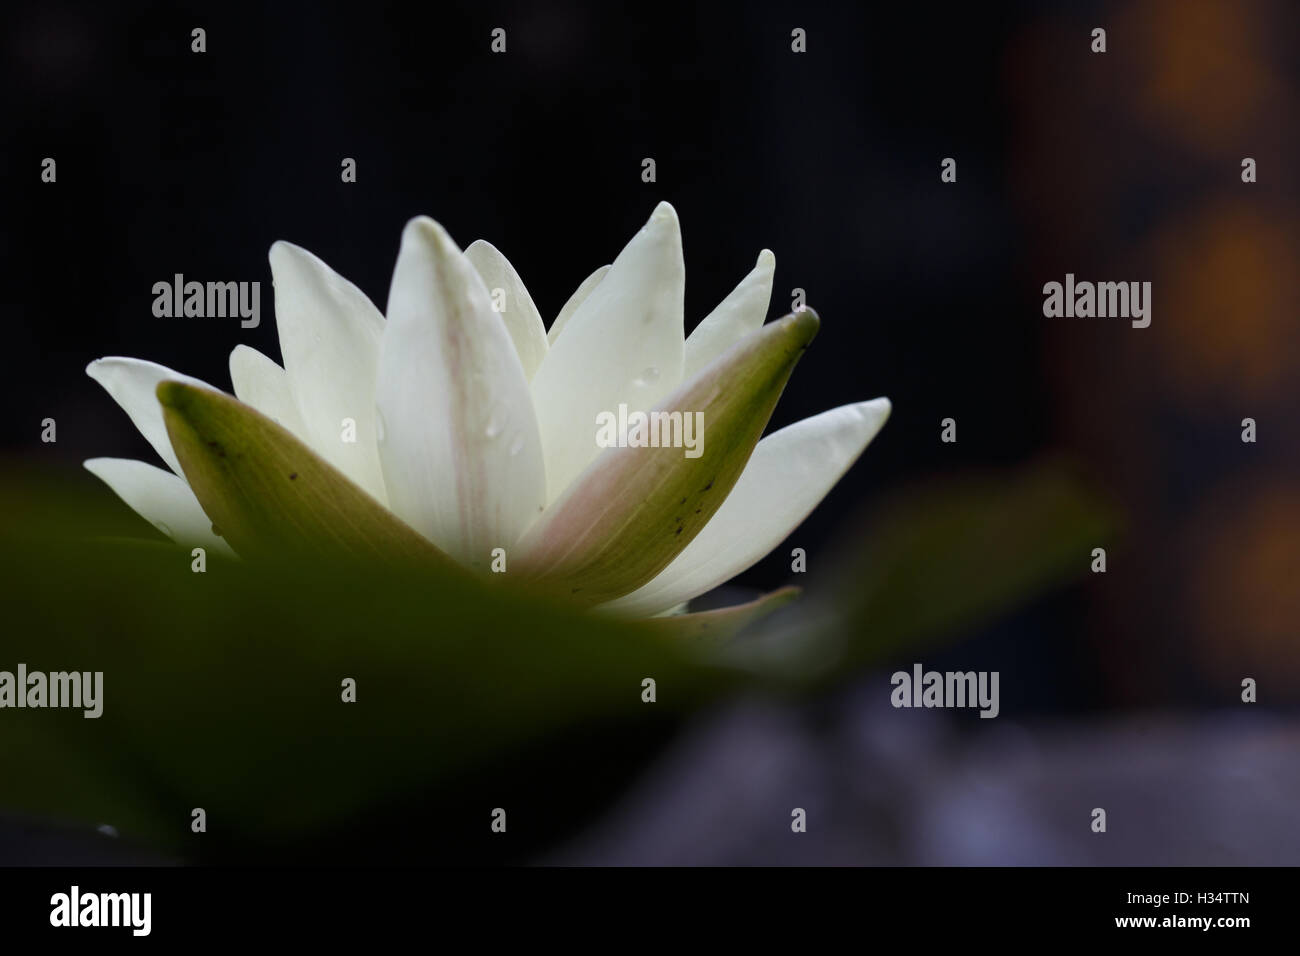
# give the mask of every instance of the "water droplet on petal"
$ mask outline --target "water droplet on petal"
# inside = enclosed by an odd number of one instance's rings
[[[386,427],[382,413],[376,408],[375,417],[376,441],[381,444],[386,441]]]
[[[517,456],[523,449],[525,442],[524,436],[522,432],[517,432],[513,435],[509,451],[509,456]]]
[[[168,525],[160,521],[155,522],[155,527],[162,533],[169,538],[173,537],[173,533]]]
[[[510,409],[503,401],[495,401],[489,411],[487,423],[484,432],[485,438],[494,439],[501,435],[510,419]]]
[[[658,380],[660,373],[657,367],[647,367],[641,372],[640,376],[634,380],[633,384],[638,387],[647,387],[653,384]]]

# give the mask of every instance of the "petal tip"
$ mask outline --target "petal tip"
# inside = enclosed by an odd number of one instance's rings
[[[260,355],[256,350],[246,344],[240,343],[233,348],[228,357],[228,369],[233,385],[238,377],[237,372],[243,367],[243,363],[247,361],[256,361],[255,356]]]
[[[816,311],[810,308],[805,308],[792,313],[783,320],[789,325],[792,334],[805,346],[812,341],[820,328],[820,319]]]
[[[887,423],[892,411],[892,402],[886,397],[879,397],[874,399],[859,402],[849,406],[856,414],[858,421],[863,429],[864,443],[863,447],[871,442]]]
[[[172,380],[163,380],[158,383],[155,389],[155,394],[160,404],[167,408],[180,409],[185,406],[190,395],[197,391],[193,386],[183,382]]]
[[[674,207],[666,201],[661,201],[654,209],[646,225],[646,229],[673,235],[680,235],[680,224],[678,216]]]
[[[425,214],[411,218],[406,224],[403,231],[404,236],[432,236],[445,232],[440,223]]]
[[[883,396],[863,402],[858,405],[860,411],[875,421],[875,428],[877,432],[887,422],[892,412],[892,403],[889,398]]]
[[[138,365],[142,364],[149,365],[153,363],[142,363],[141,360],[130,359],[118,356],[104,356],[91,361],[86,367],[85,371],[88,376],[111,391],[110,384],[114,370],[130,367],[133,363]]]
[[[444,255],[461,252],[459,248],[442,225],[428,216],[419,216],[410,220],[403,229],[402,241],[403,247],[409,243],[421,245],[439,255]]]
[[[286,240],[275,240],[268,250],[268,260],[274,269],[277,263],[287,263],[293,259],[307,254],[303,248]]]

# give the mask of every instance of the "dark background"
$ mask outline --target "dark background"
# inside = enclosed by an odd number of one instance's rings
[[[1300,685],[1295,627],[1300,575],[1296,188],[1297,13],[1290,3],[1137,2],[1112,4],[887,5],[337,4],[21,5],[6,13],[3,98],[5,401],[3,452],[11,462],[56,461],[71,472],[89,456],[154,457],[127,419],[82,371],[89,360],[112,353],[147,358],[228,388],[228,352],[242,341],[278,358],[266,249],[279,238],[305,245],[383,306],[402,225],[418,213],[438,218],[462,247],[485,237],[511,258],[548,323],[579,281],[618,252],[661,199],[674,203],[683,224],[688,332],[771,247],[778,258],[771,316],[785,313],[797,286],[824,321],[774,416],[773,428],[836,405],[887,394],[895,412],[880,437],[793,539],[739,581],[765,589],[787,580],[789,546],[806,546],[814,563],[850,513],[919,478],[1058,457],[1072,463],[1124,517],[1127,533],[1106,574],[1086,579],[958,645],[951,662],[1000,667],[1021,712],[1232,705],[1242,676],[1267,674],[1271,701],[1295,701]],[[1119,320],[1044,319],[1041,285],[1070,271],[1081,279],[1153,281],[1153,325],[1140,331]],[[236,319],[155,319],[151,285],[178,272],[199,280],[262,281],[262,327],[243,331]],[[1259,183],[1240,182],[1241,156],[1258,159]],[[1110,52],[1091,54],[1089,32],[1106,26]],[[1242,417],[1258,419],[1259,443],[1239,442]],[[57,419],[59,443],[41,445],[39,422]],[[58,160],[58,184],[40,183],[42,157]],[[959,442],[941,444],[939,422],[956,417]],[[957,158],[958,182],[940,183],[940,160]],[[207,53],[190,53],[191,28],[207,30]],[[342,158],[357,159],[358,182],[340,182]],[[792,28],[807,30],[808,53],[791,53]],[[507,53],[490,53],[490,31],[507,30]],[[656,159],[658,182],[641,182],[642,158]]]

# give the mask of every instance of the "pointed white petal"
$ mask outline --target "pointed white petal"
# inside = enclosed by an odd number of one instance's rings
[[[306,442],[311,442],[293,398],[285,371],[270,358],[247,345],[239,345],[232,352],[230,358],[230,371],[235,397],[278,423]]]
[[[385,323],[381,313],[360,290],[311,253],[282,240],[271,247],[269,258],[275,285],[276,322],[290,390],[307,431],[303,439],[324,458],[383,504],[386,498],[378,452],[374,401],[379,345]]]
[[[597,269],[582,282],[562,307],[547,334],[548,342],[553,344],[573,314],[602,280],[612,266],[608,264]]]
[[[542,318],[518,273],[500,251],[484,240],[477,240],[467,247],[464,253],[483,281],[491,296],[496,297],[498,288],[504,300],[501,315],[514,345],[527,379],[531,380],[549,347]]]
[[[91,362],[86,369],[87,374],[102,385],[128,415],[141,433],[146,438],[175,474],[183,478],[183,472],[171,445],[155,390],[161,380],[179,381],[211,389],[206,383],[152,362],[122,357],[106,357]]]
[[[228,544],[212,532],[212,524],[186,482],[173,474],[140,461],[110,458],[96,458],[84,462],[84,467],[103,481],[129,506],[167,536],[185,546],[200,546],[211,551],[233,554]]]
[[[494,547],[510,547],[543,506],[545,486],[540,438],[522,366],[500,316],[492,310],[488,292],[477,273],[440,225],[423,216],[407,224],[394,273],[388,307],[388,325],[382,342],[377,402],[384,428],[380,451],[392,509],[410,525],[457,558],[472,565],[486,564]]]
[[[596,425],[599,412],[616,412],[621,402],[633,410],[648,410],[680,383],[682,370],[684,269],[678,216],[668,203],[660,203],[646,224],[620,253],[607,274],[577,308],[531,382],[544,449],[548,500],[553,500],[597,456]]]
[[[746,335],[763,325],[769,306],[775,266],[775,257],[771,251],[766,249],[759,253],[756,266],[714,310],[699,323],[686,340],[683,379],[689,379]]]
[[[639,615],[651,615],[699,595],[743,572],[771,551],[795,529],[820,502],[882,428],[891,410],[889,399],[881,398],[830,410],[782,429],[760,441],[734,489],[702,532],[655,578],[631,594],[606,604],[608,609]]]

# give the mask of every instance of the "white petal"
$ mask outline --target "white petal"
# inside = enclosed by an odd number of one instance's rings
[[[239,345],[232,352],[230,358],[230,371],[235,397],[277,422],[305,442],[311,441],[293,398],[285,371],[269,357],[246,345]]]
[[[699,323],[686,340],[684,361],[683,380],[688,380],[737,342],[762,325],[766,317],[769,306],[775,266],[775,258],[771,250],[762,250],[753,269],[714,310]]]
[[[650,615],[702,594],[749,568],[783,541],[808,516],[882,428],[891,410],[889,399],[881,398],[830,410],[777,431],[760,441],[735,487],[703,531],[655,578],[631,594],[604,605],[619,612]]]
[[[233,554],[228,544],[211,530],[212,524],[188,485],[182,478],[143,462],[128,459],[96,458],[84,462],[84,467],[103,481],[129,506],[167,536],[185,546],[197,546],[227,554]]]
[[[648,410],[680,383],[682,370],[684,269],[679,225],[675,211],[666,203],[660,203],[646,224],[620,253],[607,274],[577,308],[531,382],[544,449],[548,500],[554,500],[599,452],[596,442],[596,417],[601,411],[616,412],[620,403],[626,403],[630,410]]]
[[[548,341],[552,345],[573,314],[602,280],[612,266],[608,264],[597,269],[582,282],[562,307],[547,334]]]
[[[464,254],[478,273],[490,294],[495,297],[497,288],[503,291],[504,305],[502,318],[521,362],[526,378],[531,380],[549,347],[542,318],[519,275],[503,254],[492,245],[484,240],[477,240],[467,247]]]
[[[155,388],[161,381],[177,381],[212,389],[208,384],[155,363],[136,359],[120,357],[106,357],[91,362],[86,369],[87,374],[102,385],[126,412],[141,433],[150,443],[177,476],[184,477],[183,470],[172,448]]]
[[[308,445],[383,504],[386,498],[378,452],[374,402],[379,346],[385,323],[381,313],[360,290],[311,253],[282,240],[271,247],[269,258],[275,285],[276,320],[289,386],[306,429]]]
[[[392,510],[443,549],[469,564],[486,564],[494,547],[510,547],[543,506],[545,486],[540,438],[523,369],[500,315],[492,310],[488,292],[477,273],[440,225],[425,217],[412,220],[404,231],[388,304],[388,325],[382,342],[377,402],[385,432],[380,449]]]

